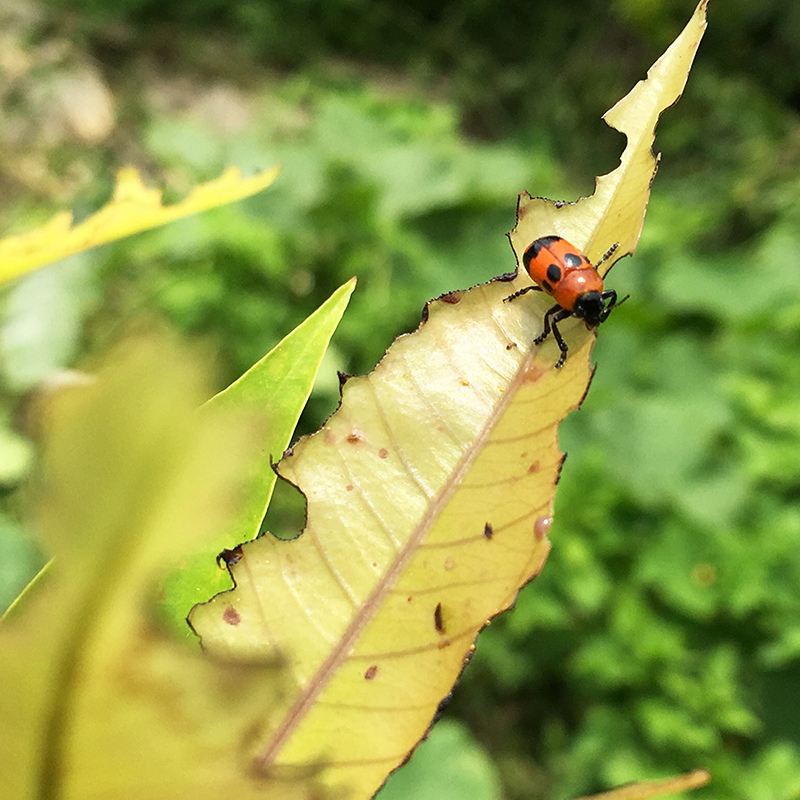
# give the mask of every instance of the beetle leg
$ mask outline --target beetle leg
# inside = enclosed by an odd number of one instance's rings
[[[534,344],[541,344],[551,332],[551,316],[557,313],[561,310],[563,310],[560,305],[556,304],[549,309],[545,314],[544,319],[544,328],[542,333],[534,339]]]
[[[594,265],[595,269],[608,260],[619,247],[619,242],[615,242],[609,249]]]
[[[515,292],[508,297],[504,298],[504,302],[509,302],[516,298],[521,296],[530,291],[543,291],[540,286],[534,285],[530,285],[532,286],[527,286]]]
[[[572,312],[562,309],[562,311],[553,317],[551,325],[553,334],[561,351],[561,355],[555,365],[555,369],[560,369],[565,362],[568,354],[568,347],[557,326],[557,323],[571,316]]]

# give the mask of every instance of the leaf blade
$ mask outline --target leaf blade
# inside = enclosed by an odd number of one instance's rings
[[[71,212],[60,212],[37,230],[0,240],[0,283],[8,282],[44,265],[160,225],[247,197],[268,187],[277,177],[280,168],[274,167],[249,178],[242,178],[238,169],[234,167],[229,168],[218,178],[195,187],[183,201],[169,206],[162,205],[160,191],[145,187],[135,169],[129,167],[120,170],[112,199],[102,209],[75,226]]]
[[[547,554],[546,530],[561,460],[556,434],[559,421],[583,398],[591,375],[589,356],[594,336],[573,319],[562,328],[572,353],[562,370],[553,370],[557,350],[552,340],[531,349],[545,311],[538,299],[503,304],[506,295],[531,283],[521,270],[512,283],[499,281],[442,297],[427,306],[427,320],[416,333],[396,341],[373,373],[345,384],[341,408],[319,433],[301,441],[279,467],[281,475],[302,488],[308,502],[306,527],[301,537],[288,543],[265,537],[243,548],[243,558],[230,568],[237,587],[194,610],[190,619],[208,651],[233,657],[273,651],[291,654],[292,694],[283,703],[264,712],[264,734],[251,768],[268,783],[306,763],[318,766],[322,784],[355,798],[369,798],[424,734],[471,653],[475,635],[490,618],[510,605],[521,585],[536,575]],[[516,227],[509,237],[518,257],[531,240],[554,232],[595,250],[620,240],[620,256],[631,250],[638,238],[655,165],[651,151],[652,127],[633,124],[619,168],[600,181],[595,196],[572,206],[521,196]],[[704,1],[679,41],[680,58],[667,58],[668,85],[657,75],[638,88],[661,110],[674,102],[674,84],[682,85],[704,25]],[[223,622],[229,608],[238,614],[235,630]],[[397,714],[395,725],[386,725],[380,714]],[[610,242],[597,239],[612,230]]]

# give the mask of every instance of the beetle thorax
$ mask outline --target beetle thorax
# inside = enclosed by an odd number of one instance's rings
[[[566,274],[557,286],[553,298],[564,308],[571,311],[575,309],[575,304],[580,297],[589,293],[603,293],[603,281],[595,269],[586,268],[571,271]]]

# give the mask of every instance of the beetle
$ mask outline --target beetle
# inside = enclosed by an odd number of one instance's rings
[[[541,344],[552,331],[562,354],[554,366],[561,369],[568,355],[568,347],[558,328],[558,323],[572,316],[581,319],[590,327],[595,327],[606,320],[612,310],[628,298],[617,301],[617,293],[613,290],[605,290],[603,280],[597,270],[619,247],[616,242],[594,266],[581,250],[559,236],[553,235],[539,238],[532,242],[523,253],[522,262],[534,283],[515,292],[504,300],[511,301],[530,291],[542,291],[551,296],[557,302],[544,315],[544,331],[534,339],[534,344]]]

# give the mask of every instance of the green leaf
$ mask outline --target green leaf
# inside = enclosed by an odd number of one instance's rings
[[[235,515],[208,540],[196,543],[166,585],[166,599],[161,607],[165,615],[177,632],[191,636],[185,620],[189,608],[230,585],[227,572],[215,566],[215,557],[221,552],[257,536],[274,488],[277,477],[272,467],[289,445],[295,427],[313,387],[322,359],[355,287],[355,278],[340,288],[316,311],[236,381],[209,401],[204,408],[209,413],[223,412],[257,416],[264,428],[259,438],[259,456],[253,463],[247,492]]]

